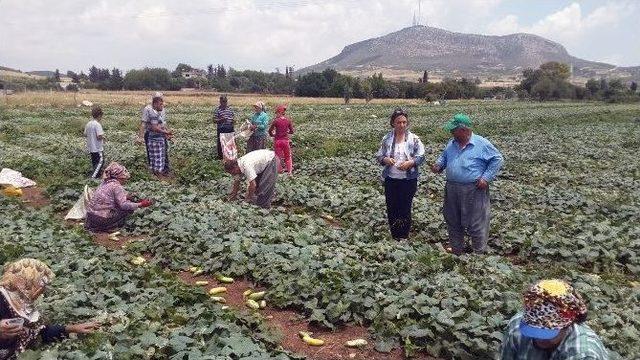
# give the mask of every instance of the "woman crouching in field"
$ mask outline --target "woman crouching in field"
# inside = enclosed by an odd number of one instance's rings
[[[46,325],[33,305],[43,293],[52,280],[54,275],[47,265],[38,260],[32,259],[22,259],[5,266],[3,275],[0,279],[0,360],[16,359],[18,354],[33,346],[41,339],[43,344],[64,338],[70,333],[85,334],[91,333],[98,328],[98,323],[90,322],[71,325]]]
[[[116,162],[112,162],[104,171],[104,180],[98,187],[91,198],[87,207],[87,215],[85,225],[86,229],[93,232],[107,232],[119,227],[123,226],[127,217],[132,214],[134,210],[152,205],[152,201],[147,199],[137,202],[132,202],[123,186],[130,177],[129,173],[125,167]]]
[[[408,238],[411,227],[411,211],[413,198],[417,190],[417,180],[419,173],[418,168],[424,160],[425,150],[420,138],[408,130],[408,115],[402,108],[396,108],[390,118],[390,124],[393,129],[383,137],[380,148],[376,155],[378,163],[384,166],[382,177],[384,185],[388,220],[392,237],[398,240],[403,240]]]

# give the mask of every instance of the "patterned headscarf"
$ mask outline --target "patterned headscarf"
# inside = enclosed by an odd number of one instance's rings
[[[523,335],[530,337],[541,339],[549,339],[554,338],[558,334],[560,330],[569,326],[578,320],[585,317],[587,313],[587,307],[585,302],[579,294],[567,283],[561,280],[552,279],[550,280],[542,280],[531,286],[524,294],[524,304],[525,310],[520,329]]]
[[[258,101],[252,106],[257,107],[262,111],[265,111],[265,106],[266,106],[264,102],[260,101]]]
[[[0,279],[0,294],[6,298],[9,304],[17,314],[31,322],[37,321],[39,317],[39,313],[33,308],[33,304],[37,299],[43,288],[50,284],[54,277],[53,273],[48,266],[39,260],[26,258],[9,264],[5,266],[3,275]]]
[[[127,169],[122,165],[116,162],[111,162],[104,171],[103,178],[106,180],[114,179],[118,179],[125,180],[130,178],[130,175]]]

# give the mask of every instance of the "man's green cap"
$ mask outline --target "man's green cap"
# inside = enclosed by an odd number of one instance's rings
[[[450,132],[460,127],[465,127],[470,128],[472,127],[472,123],[468,115],[460,113],[458,113],[443,126],[445,130]]]

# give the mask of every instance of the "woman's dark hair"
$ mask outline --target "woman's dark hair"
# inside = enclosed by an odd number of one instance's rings
[[[153,97],[152,100],[152,104],[156,104],[160,101],[163,101],[163,97],[157,96],[159,97]]]
[[[228,100],[227,95],[221,95],[219,99],[220,102],[227,102]]]
[[[580,324],[584,323],[587,320],[588,316],[588,312],[583,313],[585,314],[579,314],[576,318],[575,323]]]
[[[92,108],[92,117],[95,119],[97,119],[103,115],[103,112],[101,108],[97,106]]]
[[[408,113],[400,107],[397,107],[393,112],[390,117],[390,126],[392,126],[393,127],[395,119],[400,116],[404,116],[408,121]]]

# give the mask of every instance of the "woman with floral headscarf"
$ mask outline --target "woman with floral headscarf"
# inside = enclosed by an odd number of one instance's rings
[[[16,359],[17,355],[33,345],[40,339],[45,343],[66,337],[70,333],[87,334],[97,329],[98,323],[91,322],[69,325],[51,325],[45,324],[38,311],[34,308],[34,303],[43,293],[52,280],[54,275],[47,265],[38,260],[32,259],[22,259],[5,266],[4,272],[0,280],[0,360]]]
[[[254,131],[247,141],[246,153],[256,150],[265,149],[266,145],[266,139],[269,121],[269,117],[266,111],[264,102],[258,101],[253,105],[254,113],[251,118],[251,124],[250,129]]]
[[[85,224],[85,228],[90,231],[97,232],[107,232],[119,227],[123,226],[127,217],[132,214],[134,210],[152,205],[152,201],[148,199],[144,199],[139,202],[132,202],[131,198],[125,190],[123,186],[130,177],[129,173],[125,167],[116,162],[112,162],[105,170],[103,175],[104,179],[95,191],[87,207],[87,215]]]
[[[501,349],[501,359],[505,360],[518,359],[536,360],[541,359],[559,360],[563,359],[582,360],[595,360],[608,359],[608,353],[598,336],[585,323],[587,316],[587,305],[579,294],[567,283],[560,280],[553,279],[540,281],[530,287],[524,294],[524,312],[518,314],[510,320]]]

